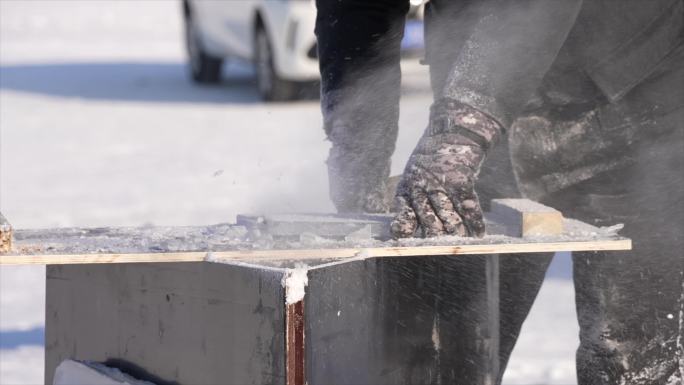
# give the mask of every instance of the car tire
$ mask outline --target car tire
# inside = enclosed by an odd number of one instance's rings
[[[295,82],[282,79],[275,70],[273,52],[271,43],[265,28],[259,24],[255,30],[254,45],[254,57],[257,87],[260,95],[265,101],[285,101],[294,99],[298,96],[299,85]]]
[[[185,18],[185,27],[186,47],[188,55],[188,60],[191,77],[196,83],[205,84],[215,84],[220,82],[223,58],[215,57],[206,52],[201,41],[197,27],[192,17],[188,14]]]

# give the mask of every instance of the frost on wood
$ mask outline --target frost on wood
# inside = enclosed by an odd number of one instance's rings
[[[231,224],[218,224],[207,226],[186,226],[170,227],[154,226],[132,227],[80,228],[72,228],[29,230],[22,230],[15,234],[16,246],[13,251],[19,253],[27,253],[38,252],[67,254],[80,253],[123,253],[146,252],[175,252],[205,250],[226,249],[236,248],[244,244],[246,237],[246,231],[244,227]]]
[[[150,382],[137,380],[115,368],[108,367],[102,364],[87,362],[82,362],[71,360],[64,360],[57,368],[54,376],[53,385],[155,385]]]
[[[241,216],[236,225],[228,223],[206,226],[161,227],[76,228],[29,230],[15,230],[13,248],[4,258],[5,263],[58,263],[62,259],[82,263],[90,258],[97,263],[130,262],[158,260],[156,254],[168,254],[168,261],[195,261],[223,262],[227,259],[252,263],[271,268],[292,268],[304,258],[312,266],[353,258],[361,259],[370,257],[400,255],[419,255],[420,250],[402,250],[420,248],[449,248],[446,253],[467,253],[456,248],[474,247],[486,250],[498,250],[502,248],[534,249],[536,244],[549,244],[564,243],[563,247],[572,248],[572,243],[615,242],[627,248],[630,241],[617,235],[620,226],[600,228],[567,218],[561,218],[563,232],[559,234],[516,236],[510,233],[510,225],[494,213],[484,214],[487,234],[482,238],[447,236],[428,238],[387,239],[382,234],[387,233],[391,216],[383,215],[342,216],[333,214],[323,215],[288,215],[264,217]],[[379,254],[378,249],[392,254]]]
[[[124,253],[142,253],[191,251],[276,250],[359,248],[415,246],[464,245],[486,245],[540,242],[562,242],[599,240],[617,236],[617,232],[623,226],[619,225],[604,228],[600,228],[567,218],[563,220],[564,233],[556,235],[542,235],[523,238],[504,234],[506,226],[498,222],[495,216],[486,216],[487,235],[483,238],[473,238],[454,236],[445,236],[427,239],[417,238],[408,238],[396,240],[366,239],[330,239],[308,233],[300,239],[274,239],[266,234],[256,238],[245,227],[232,224],[223,224],[204,226],[170,227],[72,228],[29,230],[14,230],[14,254],[27,254]]]
[[[295,268],[287,269],[281,283],[285,289],[286,295],[286,304],[294,304],[304,299],[305,295],[305,288],[308,284],[308,266],[303,264],[298,264]]]

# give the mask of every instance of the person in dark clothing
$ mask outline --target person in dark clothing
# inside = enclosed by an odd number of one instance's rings
[[[632,252],[573,253],[573,262],[580,341],[576,355],[579,384],[682,384],[684,375],[684,158],[684,0],[519,0],[433,0],[426,6],[426,54],[434,97],[428,125],[407,164],[396,193],[392,231],[398,237],[443,235],[483,236],[485,230],[481,208],[493,198],[522,196],[541,201],[575,218],[601,226],[624,222],[624,235],[634,239]],[[332,145],[328,161],[331,197],[339,212],[386,212],[390,206],[383,198],[399,126],[400,50],[407,0],[317,0],[317,34],[322,82],[323,126]],[[476,358],[482,341],[476,316],[482,291],[482,263],[451,258],[417,258],[400,261],[377,261],[385,273],[380,280],[398,295],[388,322],[405,322],[405,333],[431,333],[438,319],[441,355],[429,364],[415,364],[422,347],[409,337],[396,343],[394,356],[373,380],[378,383],[485,383],[487,376]],[[537,294],[551,255],[501,257],[500,371],[493,376],[499,383],[521,326]],[[438,318],[411,318],[411,312],[429,303]],[[429,271],[442,277],[430,285],[416,284]],[[412,368],[397,377],[394,365]]]

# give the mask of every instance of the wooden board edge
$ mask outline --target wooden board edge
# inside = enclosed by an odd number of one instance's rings
[[[494,199],[491,201],[490,218],[495,216],[502,225],[508,228],[507,233],[516,237],[522,237],[538,235],[562,235],[564,226],[564,219],[561,212],[551,207],[526,199]]]
[[[33,255],[0,255],[0,265],[32,265],[77,264],[186,262],[223,262],[240,261],[244,262],[290,260],[339,259],[359,257],[400,257],[438,255],[470,255],[584,251],[610,251],[631,250],[631,239],[617,239],[606,241],[549,242],[511,244],[436,246],[361,248],[328,249],[278,250],[251,250],[207,252],[202,251],[192,252],[160,253],[103,254]]]
[[[31,255],[0,255],[0,266],[5,265],[49,265],[72,264],[104,264],[127,263],[155,263],[178,262],[200,262],[205,260],[208,252],[184,252],[182,253],[141,253],[119,254],[112,253],[90,254],[53,254]]]

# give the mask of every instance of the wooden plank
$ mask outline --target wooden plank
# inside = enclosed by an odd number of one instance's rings
[[[147,253],[111,254],[106,253],[96,254],[76,254],[4,255],[0,256],[0,265],[33,265],[78,264],[137,263],[170,262],[196,262],[200,261],[217,262],[230,262],[234,261],[249,262],[288,260],[314,260],[381,257],[471,255],[555,252],[569,251],[630,250],[632,246],[629,239],[620,238],[607,240],[556,242],[537,242],[521,243],[420,246],[324,249],[258,250],[242,250],[207,252]]]
[[[12,248],[12,243],[13,231],[11,226],[4,216],[0,212],[0,253],[5,253],[9,252]]]
[[[305,260],[309,263],[319,260],[371,257],[490,254],[604,250],[626,250],[631,248],[630,241],[616,234],[620,227],[600,228],[571,219],[563,219],[558,211],[527,200],[496,200],[492,202],[493,212],[485,215],[487,235],[482,239],[450,236],[427,239],[390,240],[377,235],[386,233],[392,216],[385,215],[350,217],[327,215],[301,215],[275,216],[260,220],[249,217],[241,218],[244,225],[220,224],[205,226],[163,227],[80,228],[28,230],[15,230],[13,248],[8,252],[0,253],[0,265],[17,264],[62,264],[188,262],[209,261],[216,262],[239,261],[256,262]],[[372,237],[350,237],[349,229],[359,225],[376,235]],[[291,238],[299,231],[315,232],[311,236]],[[269,225],[286,237],[277,238],[267,230]],[[560,218],[561,224],[548,224]],[[331,235],[334,239],[324,238]]]
[[[521,199],[495,199],[491,201],[491,215],[497,218],[507,228],[506,235],[517,237],[525,237],[543,235],[558,235],[563,233],[563,217],[561,212],[550,207],[529,200]]]

